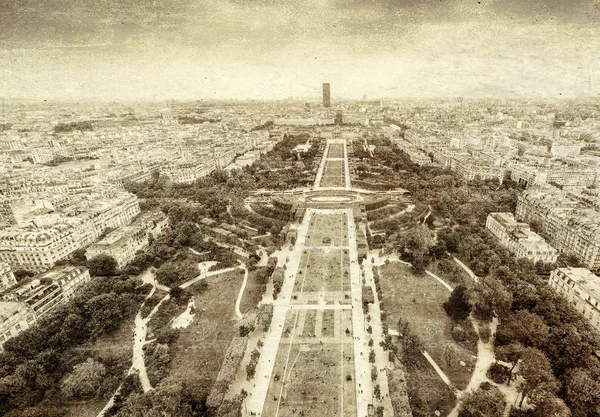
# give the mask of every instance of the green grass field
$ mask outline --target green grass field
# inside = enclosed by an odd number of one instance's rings
[[[348,244],[347,229],[348,231],[347,223],[348,219],[346,213],[336,214],[326,214],[314,213],[311,218],[306,241],[306,246],[347,246]]]
[[[344,329],[351,328],[351,310],[291,310],[286,318],[286,331],[279,347],[269,389],[262,415],[274,416],[278,412],[278,416],[298,416],[301,411],[305,417],[340,416],[356,417],[356,404],[354,374],[353,339],[351,332],[346,333]],[[327,327],[327,333],[316,337],[317,329]],[[322,326],[318,326],[320,315],[322,319]]]
[[[204,292],[195,295],[196,314],[192,323],[185,329],[181,330],[179,338],[172,346],[172,367],[170,376],[194,388],[199,396],[208,395],[218,373],[232,337],[239,336],[235,311],[235,301],[241,285],[243,277],[238,271],[227,273],[208,278],[208,287]],[[190,290],[194,290],[193,285]]]
[[[328,152],[327,154],[327,158],[343,158],[344,156],[344,145],[340,143],[331,143],[329,146]]]
[[[240,303],[240,310],[242,314],[244,314],[251,310],[255,309],[262,298],[263,294],[263,289],[261,285],[256,282],[256,271],[254,271],[249,273],[248,280],[245,290]]]
[[[384,309],[387,314],[387,323],[391,329],[397,329],[398,318],[408,319],[413,331],[419,336],[428,352],[457,388],[461,389],[465,388],[471,377],[476,359],[477,351],[469,351],[457,344],[453,339],[451,333],[451,320],[444,311],[442,304],[448,299],[450,292],[436,280],[428,275],[418,276],[413,275],[410,268],[398,262],[392,262],[380,267],[381,296],[384,302]],[[466,362],[466,367],[460,366],[460,361]]]
[[[340,292],[346,292],[350,291],[349,263],[349,255],[348,250],[344,249],[328,250],[316,250],[306,250],[303,254],[300,263],[302,273],[297,275],[292,296],[297,296],[299,300],[301,295],[308,295],[305,293],[326,292],[338,292],[333,295],[324,294],[329,300],[332,296],[337,302]]]
[[[344,161],[326,161],[321,181],[319,185],[322,187],[345,187],[345,166]]]

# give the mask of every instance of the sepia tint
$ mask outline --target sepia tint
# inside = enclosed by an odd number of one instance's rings
[[[600,417],[600,4],[599,0],[6,0],[0,6],[0,417]]]

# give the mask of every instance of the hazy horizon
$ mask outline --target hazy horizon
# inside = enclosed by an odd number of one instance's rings
[[[0,83],[3,97],[58,101],[145,101],[215,99],[251,99],[319,98],[322,82],[331,82],[333,99],[428,98],[444,97],[545,99],[587,97],[600,95],[600,1],[586,0],[566,3],[560,0],[449,0],[434,2],[423,0],[260,0],[152,1],[130,0],[49,0],[37,5],[33,0],[17,0],[0,6]]]

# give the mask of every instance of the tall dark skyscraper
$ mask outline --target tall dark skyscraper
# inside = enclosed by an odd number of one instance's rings
[[[330,89],[330,84],[328,83],[323,83],[323,106],[325,107],[329,107],[331,106]]]

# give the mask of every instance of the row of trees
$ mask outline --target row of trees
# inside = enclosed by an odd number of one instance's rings
[[[304,171],[308,167],[312,167],[319,145],[316,141],[307,152],[300,155],[302,161],[298,161],[296,154],[291,151],[296,145],[306,142],[308,137],[290,135],[278,142],[271,151],[253,164],[242,169],[228,171],[216,170],[190,184],[173,184],[168,177],[157,172],[147,182],[126,184],[126,188],[141,198],[182,199],[187,199],[195,202],[197,206],[202,208],[208,216],[216,218],[225,212],[227,205],[247,197],[251,190],[264,188],[271,189],[285,189],[305,185],[310,179],[311,174]],[[219,210],[213,208],[218,206]]]
[[[91,121],[81,121],[77,122],[60,123],[56,124],[53,129],[55,133],[67,133],[75,131],[93,131],[93,125]]]

